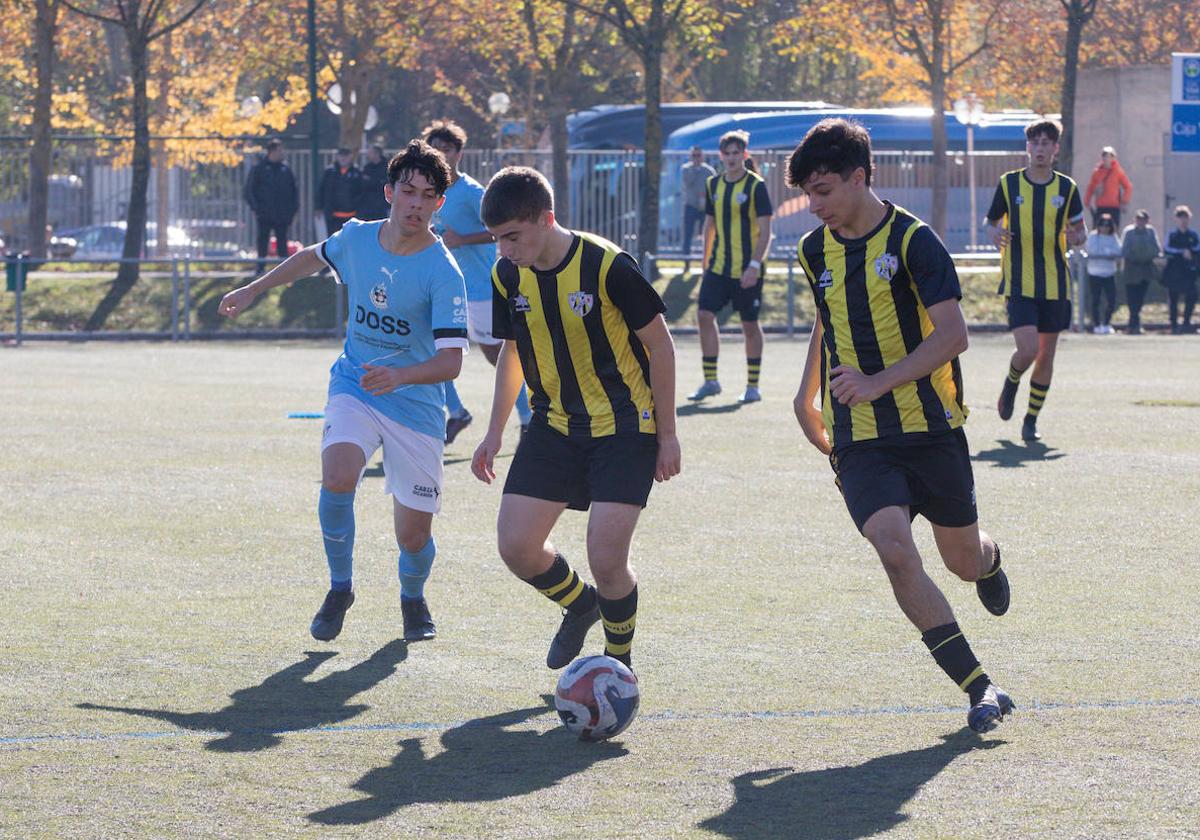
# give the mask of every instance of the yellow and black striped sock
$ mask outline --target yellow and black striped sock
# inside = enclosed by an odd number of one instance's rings
[[[1037,383],[1031,380],[1030,385],[1029,402],[1027,414],[1027,418],[1036,418],[1043,406],[1050,385],[1049,383],[1043,384]]]
[[[748,379],[748,387],[757,387],[759,382],[761,363],[761,357],[755,357],[753,358],[747,357]]]
[[[1022,377],[1026,369],[1018,370],[1011,362],[1007,378],[1007,380],[1014,385],[1019,385]]]
[[[975,656],[956,622],[953,622],[930,629],[922,634],[922,639],[939,666],[961,689],[968,693],[972,706],[979,701],[990,682],[989,678]]]
[[[623,598],[612,600],[597,595],[606,639],[605,653],[629,666],[631,662],[631,648],[636,622],[638,592],[636,583],[633,590]]]
[[[556,604],[574,613],[584,613],[590,610],[596,602],[596,592],[593,586],[584,582],[570,566],[561,554],[556,554],[553,563],[547,571],[525,580],[531,585]]]
[[[702,361],[704,377],[705,381],[715,381],[719,378],[717,374],[718,368],[718,356],[702,356]]]

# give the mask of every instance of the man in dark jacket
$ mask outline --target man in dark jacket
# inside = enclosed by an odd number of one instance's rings
[[[390,208],[384,196],[384,187],[388,182],[387,170],[389,161],[385,155],[383,145],[373,144],[367,149],[367,159],[362,169],[362,194],[359,204],[357,217],[366,221],[385,219],[389,214]]]
[[[350,148],[342,147],[338,149],[335,162],[325,170],[319,186],[316,201],[316,210],[324,215],[327,236],[331,236],[342,228],[345,222],[357,213],[362,191],[362,172],[353,163],[354,153]]]
[[[276,256],[282,259],[287,257],[288,229],[298,209],[298,192],[294,175],[283,159],[284,152],[282,140],[273,137],[266,145],[266,155],[252,167],[244,189],[244,197],[257,219],[257,252],[260,259],[267,258],[271,233],[275,235],[277,246]],[[262,274],[265,264],[261,261],[258,265],[258,272]]]

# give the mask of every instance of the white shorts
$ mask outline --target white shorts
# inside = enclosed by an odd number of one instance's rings
[[[470,340],[480,345],[495,346],[503,343],[502,339],[497,338],[492,335],[493,303],[491,299],[477,301],[468,299],[468,335]]]
[[[350,395],[337,394],[330,397],[326,406],[322,450],[337,443],[352,443],[360,447],[367,463],[382,444],[385,491],[406,507],[425,512],[438,513],[441,505],[440,497],[443,477],[443,441],[416,431],[395,421]]]

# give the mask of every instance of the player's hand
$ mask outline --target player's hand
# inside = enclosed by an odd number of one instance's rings
[[[441,235],[443,242],[447,248],[452,250],[461,247],[463,244],[464,237],[448,227],[445,227]]]
[[[681,448],[678,438],[675,434],[658,434],[658,447],[656,463],[655,480],[663,483],[681,472]]]
[[[826,430],[822,413],[810,403],[806,404],[802,396],[798,396],[794,402],[794,410],[802,431],[809,442],[823,454],[827,455],[832,451],[826,435]]]
[[[989,227],[989,234],[992,245],[999,250],[1003,250],[1010,244],[1012,237],[1011,232],[1006,228],[997,225]]]
[[[1068,243],[1074,247],[1080,247],[1086,244],[1087,238],[1086,229],[1081,227],[1076,229],[1075,228],[1068,230]]]
[[[472,456],[471,469],[474,475],[486,484],[490,485],[496,476],[494,469],[494,460],[502,445],[502,438],[501,434],[489,431]]]
[[[754,286],[758,281],[760,276],[759,269],[748,266],[741,276],[740,283],[741,288],[748,289]]]
[[[406,383],[403,368],[380,366],[366,364],[362,367],[368,372],[360,380],[360,386],[369,393],[376,396],[390,393]]]
[[[222,299],[218,308],[218,313],[225,317],[234,318],[251,305],[258,296],[257,292],[249,285],[234,290],[226,294]]]
[[[830,370],[830,392],[841,404],[853,407],[861,403],[870,402],[880,397],[883,392],[875,377],[864,373],[847,365],[840,365]]]

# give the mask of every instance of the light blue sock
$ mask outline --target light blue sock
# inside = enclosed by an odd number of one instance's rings
[[[399,557],[398,568],[401,585],[401,598],[408,600],[419,599],[423,597],[423,589],[436,555],[436,545],[432,535],[425,546],[416,552],[410,552],[406,549],[401,549]]]
[[[456,388],[452,380],[449,380],[444,383],[445,389],[445,401],[448,410],[452,416],[460,416],[465,410]]]
[[[515,404],[521,425],[529,423],[532,417],[532,413],[530,405],[526,386],[523,383]]]
[[[353,547],[355,534],[354,505],[355,492],[335,493],[322,487],[320,491],[318,511],[325,551],[330,572],[331,588],[345,590],[351,589]]]

